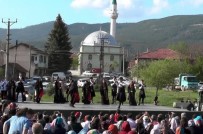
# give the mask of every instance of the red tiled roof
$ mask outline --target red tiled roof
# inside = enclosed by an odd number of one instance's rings
[[[163,49],[159,49],[155,51],[151,51],[142,53],[139,55],[139,59],[177,59],[179,57],[179,53],[173,50],[165,48],[161,48]]]

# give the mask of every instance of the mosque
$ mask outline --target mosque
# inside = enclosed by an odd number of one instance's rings
[[[122,72],[123,59],[123,51],[124,49],[120,46],[118,44],[115,37],[116,33],[116,20],[118,16],[117,9],[117,2],[116,0],[112,0],[111,10],[110,14],[111,18],[110,29],[110,34],[102,30],[96,31],[88,35],[81,43],[79,55],[78,60],[79,58],[79,69],[78,67],[79,74],[81,74],[85,71],[89,71],[95,73],[107,72],[111,73],[114,72],[118,73]]]

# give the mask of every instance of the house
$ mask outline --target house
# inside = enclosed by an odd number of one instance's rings
[[[45,52],[30,45],[23,43],[21,43],[16,46],[13,46],[9,48],[9,57],[8,72],[8,76],[10,77],[14,77],[12,78],[17,79],[20,72],[24,77],[31,77],[35,75],[39,75],[41,76],[45,74],[47,70],[48,66],[48,56]],[[6,59],[6,54],[5,52],[0,55],[4,57],[2,59],[1,57],[2,63],[0,65],[1,66],[5,67]]]
[[[160,48],[162,49],[158,49],[154,51],[148,51],[148,50],[145,52],[138,54],[136,58],[135,56],[135,59],[129,62],[128,67],[130,69],[137,64],[141,62],[147,62],[157,60],[172,59],[181,59],[181,55],[177,52],[171,49],[165,48]]]

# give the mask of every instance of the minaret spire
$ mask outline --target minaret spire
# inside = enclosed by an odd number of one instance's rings
[[[111,16],[110,32],[110,33],[115,39],[116,31],[116,20],[118,16],[117,9],[117,1],[116,0],[112,0],[112,6],[110,14]]]

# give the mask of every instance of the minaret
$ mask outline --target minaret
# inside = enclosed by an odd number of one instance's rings
[[[116,31],[116,20],[118,16],[117,9],[117,1],[116,0],[112,0],[112,6],[110,14],[111,16],[110,32],[110,36],[111,34],[115,39]]]

